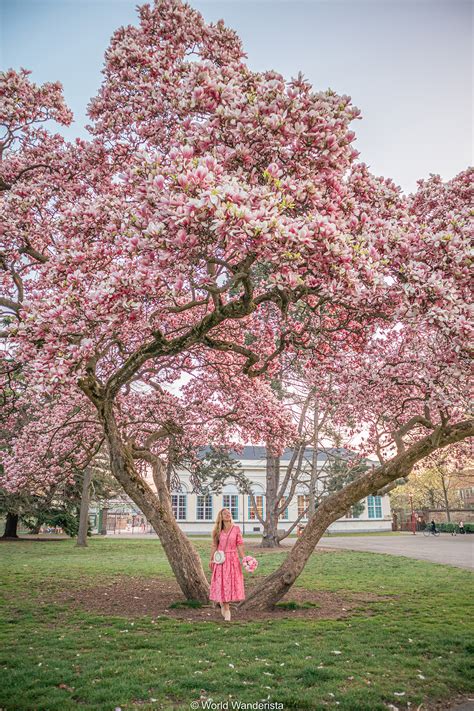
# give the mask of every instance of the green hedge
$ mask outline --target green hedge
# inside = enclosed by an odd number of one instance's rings
[[[437,529],[441,532],[448,532],[446,533],[459,532],[459,525],[456,523],[436,523]],[[474,533],[474,523],[464,523],[464,529],[466,533]]]

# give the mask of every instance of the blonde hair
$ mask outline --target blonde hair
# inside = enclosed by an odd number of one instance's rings
[[[212,539],[217,547],[219,543],[220,534],[224,527],[223,511],[228,510],[231,514],[231,520],[232,526],[234,523],[231,511],[226,506],[220,509],[217,515],[214,527],[212,533]]]

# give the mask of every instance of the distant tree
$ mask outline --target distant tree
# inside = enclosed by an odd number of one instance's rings
[[[440,509],[444,511],[448,522],[450,522],[453,508],[464,508],[464,503],[460,496],[460,489],[474,485],[474,477],[472,469],[469,465],[469,449],[459,447],[448,453],[442,452],[426,459],[418,466],[408,478],[406,483],[394,489],[391,493],[391,500],[392,508],[409,508],[411,495],[415,509]]]

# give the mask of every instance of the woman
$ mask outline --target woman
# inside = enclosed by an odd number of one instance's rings
[[[212,572],[209,599],[219,603],[225,620],[230,622],[231,616],[229,602],[234,601],[240,601],[245,599],[244,581],[240,558],[245,557],[243,540],[239,526],[234,524],[230,510],[224,507],[218,513],[212,535],[212,546],[209,567]],[[212,562],[215,550],[222,550],[225,554],[225,561],[219,564]]]

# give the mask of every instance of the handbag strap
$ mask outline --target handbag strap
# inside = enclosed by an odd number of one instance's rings
[[[234,527],[234,525],[232,525],[232,526],[228,533],[227,532],[227,537],[225,546],[224,551],[226,551],[227,546],[229,538],[230,538],[230,534],[232,530]]]

